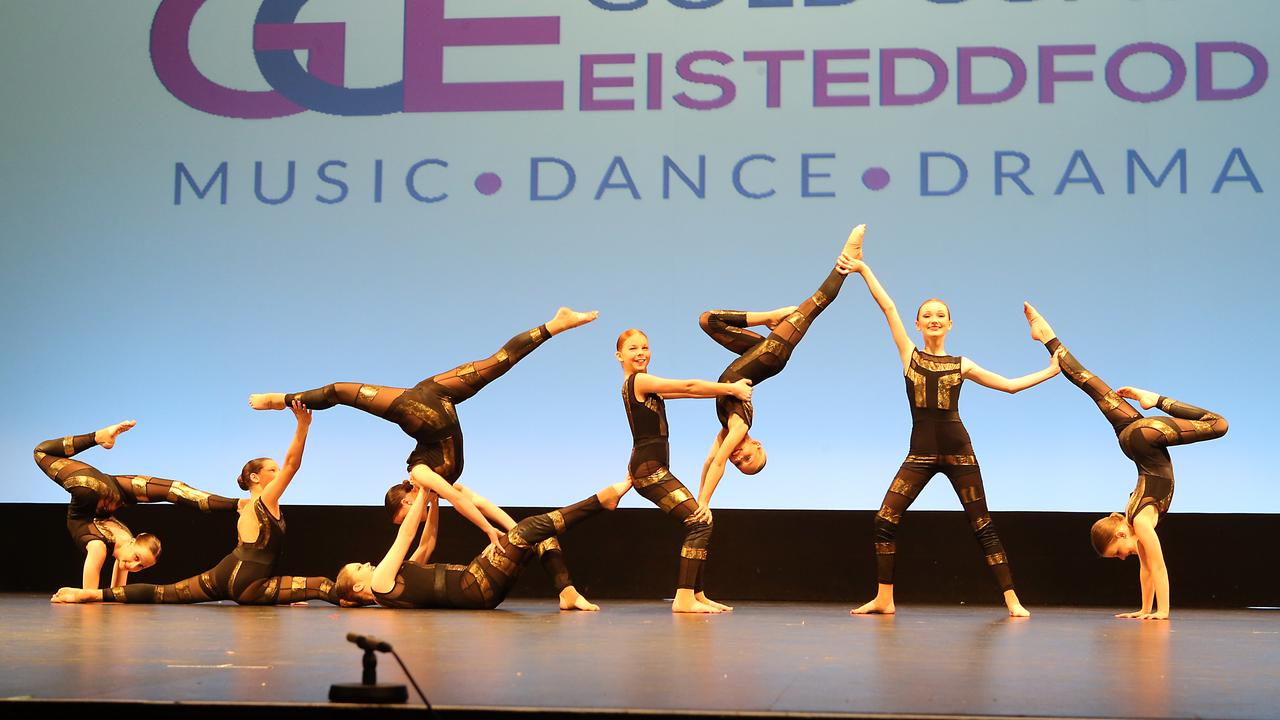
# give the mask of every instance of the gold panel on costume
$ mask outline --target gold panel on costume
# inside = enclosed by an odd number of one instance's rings
[[[708,550],[701,548],[695,548],[688,546],[682,546],[680,554],[682,558],[706,561],[708,556]]]
[[[661,509],[666,512],[670,512],[683,503],[689,500],[693,499],[691,494],[686,488],[678,488],[659,499],[658,504]]]
[[[148,498],[147,487],[150,477],[144,476],[133,476],[130,482],[135,498],[140,502],[146,502]]]
[[[356,402],[357,407],[367,404],[373,401],[381,388],[375,385],[361,385],[357,393]]]
[[[952,409],[952,389],[960,385],[963,381],[963,376],[957,373],[942,376],[938,378],[938,409]]]
[[[492,550],[483,557],[498,571],[509,576],[514,575],[518,570],[519,564],[501,552],[496,550]]]
[[[664,468],[649,475],[638,478],[633,478],[633,485],[638,490],[646,488],[663,480],[669,473],[668,469]]]
[[[895,512],[889,505],[884,504],[878,513],[878,517],[892,524],[899,524],[901,518],[901,514]]]
[[[913,388],[913,402],[916,407],[926,407],[926,393],[927,387],[925,377],[917,372],[913,367],[908,366],[904,374],[912,384]]]
[[[566,524],[562,514],[559,510],[555,510],[548,513],[548,514],[551,519],[557,534],[563,533],[566,529]]]
[[[490,582],[487,576],[479,566],[475,564],[467,565],[467,571],[475,578],[481,594],[485,601],[491,600],[492,596],[492,591]]]

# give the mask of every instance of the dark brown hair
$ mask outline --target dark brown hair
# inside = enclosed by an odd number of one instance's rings
[[[404,499],[413,489],[413,485],[411,481],[406,479],[388,489],[384,498],[384,507],[390,521],[394,522],[397,514],[402,504]]]
[[[262,457],[251,460],[246,463],[237,479],[237,483],[242,490],[249,490],[251,484],[250,480],[250,476],[260,471],[265,464],[270,458]]]

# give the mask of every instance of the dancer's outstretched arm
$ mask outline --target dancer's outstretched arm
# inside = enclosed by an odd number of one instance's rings
[[[722,396],[732,396],[744,402],[749,402],[752,396],[751,381],[746,379],[731,383],[714,382],[696,379],[666,379],[646,373],[636,373],[633,387],[638,395],[658,394],[665,399],[694,398],[710,398]]]
[[[423,490],[417,494],[406,516],[400,526],[395,540],[384,557],[374,569],[370,582],[370,591],[377,593],[387,593],[394,589],[396,577],[407,555],[422,521],[429,493]]]
[[[723,477],[729,457],[735,448],[739,446],[748,433],[748,425],[738,414],[731,414],[728,419],[728,429],[722,429],[718,432],[704,465],[698,493],[699,513],[703,512],[705,508],[709,508],[710,501],[718,484]],[[698,519],[705,521],[711,520],[707,510],[707,517]]]
[[[1041,383],[1055,376],[1060,372],[1059,363],[1060,353],[1055,353],[1050,356],[1050,361],[1047,367],[1039,371],[1016,378],[1011,379],[983,368],[973,361],[966,357],[961,359],[961,372],[963,377],[986,387],[1012,394],[1017,393]]]
[[[422,564],[426,564],[433,553],[437,543],[439,523],[439,497],[433,493],[430,496],[424,528],[417,548],[411,557],[411,561]]]
[[[273,516],[280,517],[279,500],[301,465],[312,414],[300,401],[295,400],[291,409],[297,421],[296,431],[279,471],[274,480],[263,490],[261,498],[264,504]]]
[[[850,259],[843,255],[837,262],[837,268],[862,275],[872,296],[885,315],[896,348],[898,352],[905,372],[911,358],[911,354],[916,348],[908,334],[892,299],[873,273],[869,265],[862,261]]]
[[[421,495],[433,493],[448,502],[465,518],[474,524],[485,533],[491,543],[496,543],[503,533],[492,526],[484,515],[466,495],[424,464],[413,465],[410,471],[410,481],[422,490]]]

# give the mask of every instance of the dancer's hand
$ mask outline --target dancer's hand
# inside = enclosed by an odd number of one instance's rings
[[[846,275],[852,273],[861,273],[866,266],[863,261],[854,259],[842,254],[838,257],[836,267],[837,272]]]
[[[299,427],[309,427],[312,419],[312,412],[299,400],[295,398],[292,404],[291,409],[298,422]]]
[[[1141,389],[1129,386],[1124,386],[1116,390],[1117,395],[1121,397],[1133,400],[1138,401],[1143,409],[1149,409],[1153,407],[1158,403],[1159,395],[1155,393]]]
[[[770,318],[765,321],[765,326],[771,330],[775,328],[788,317],[798,309],[798,306],[786,306],[772,311]]]
[[[699,503],[697,510],[691,515],[689,517],[689,522],[711,524],[712,522],[712,513],[709,507],[705,504]]]
[[[495,550],[500,546],[500,539],[506,534],[491,526],[484,532],[490,539],[490,548],[487,548],[486,551]]]
[[[1065,348],[1060,347],[1052,354],[1050,362],[1048,367],[1053,371],[1052,376],[1055,376],[1061,372],[1060,362],[1062,357],[1066,352]]]
[[[734,397],[744,402],[749,402],[752,397],[751,379],[743,379],[732,383],[731,394]]]

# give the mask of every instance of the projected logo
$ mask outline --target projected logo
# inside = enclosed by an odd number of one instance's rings
[[[418,158],[391,167],[380,158],[314,160],[313,193],[295,193],[308,180],[295,163],[253,163],[253,198],[270,205],[308,197],[326,205],[361,197],[381,204],[385,189],[402,185],[409,200],[438,204],[464,188],[491,197],[519,176],[530,202],[556,202],[570,198],[705,199],[710,191],[757,201],[775,197],[832,198],[849,191],[908,187],[922,197],[944,197],[988,187],[994,195],[1135,194],[1148,190],[1219,192],[1231,185],[1264,192],[1239,138],[1206,151],[1176,146],[1124,150],[1124,156],[1096,165],[1097,151],[1067,146],[1052,150],[996,147],[980,154],[919,146],[910,137],[875,148],[885,164],[850,165],[845,158],[857,154],[833,137],[831,150],[819,152],[758,148],[677,154],[651,150],[645,158],[620,148],[585,157],[530,155],[520,168],[470,168],[454,157]],[[1264,52],[1247,43],[1212,39],[1177,48],[1148,40],[1102,50],[1095,44],[1051,44],[1017,49],[988,45],[963,46],[946,51],[921,47],[699,50],[676,53],[634,52],[576,53],[571,43],[554,55],[576,71],[578,113],[652,112],[668,107],[705,113],[732,107],[762,111],[799,105],[811,112],[840,108],[1010,105],[1010,118],[1018,118],[1032,95],[1037,106],[1090,101],[1148,105],[1178,98],[1214,105],[1258,96],[1270,77]],[[238,38],[229,51],[251,52],[270,91],[249,91],[221,85],[200,72],[190,52],[193,23],[207,0],[162,0],[153,21],[150,52],[157,77],[173,96],[200,112],[229,118],[263,120],[312,111],[334,116],[372,116],[402,113],[565,111],[566,83],[561,80],[445,82],[447,48],[561,46],[560,16],[460,18],[470,5],[459,0],[446,19],[446,0],[404,0],[404,52],[402,80],[377,87],[346,87],[347,27],[343,22],[298,22],[307,0],[263,0],[252,23],[252,48]],[[226,205],[230,177],[242,173],[227,162],[197,167],[175,162],[173,204],[214,196]],[[851,11],[849,0],[743,0],[746,9],[787,7],[819,12]],[[588,11],[639,11],[650,4],[642,1],[579,0]],[[684,10],[710,10],[722,0],[664,0]]]
[[[210,80],[195,66],[190,49],[190,33],[196,14],[207,0],[163,0],[155,16],[151,33],[151,52],[154,69],[161,82],[173,96],[201,112],[238,119],[264,119],[284,117],[310,110],[341,116],[369,116],[403,112],[547,110],[564,108],[562,81],[445,83],[443,57],[446,47],[498,45],[558,45],[561,18],[545,17],[445,19],[445,0],[405,0],[405,39],[404,75],[401,81],[378,87],[354,88],[344,87],[345,29],[343,22],[297,23],[298,15],[308,0],[264,0],[253,25],[253,52],[261,74],[273,91],[247,91],[226,87]],[[294,52],[307,50],[307,64],[304,68]]]

